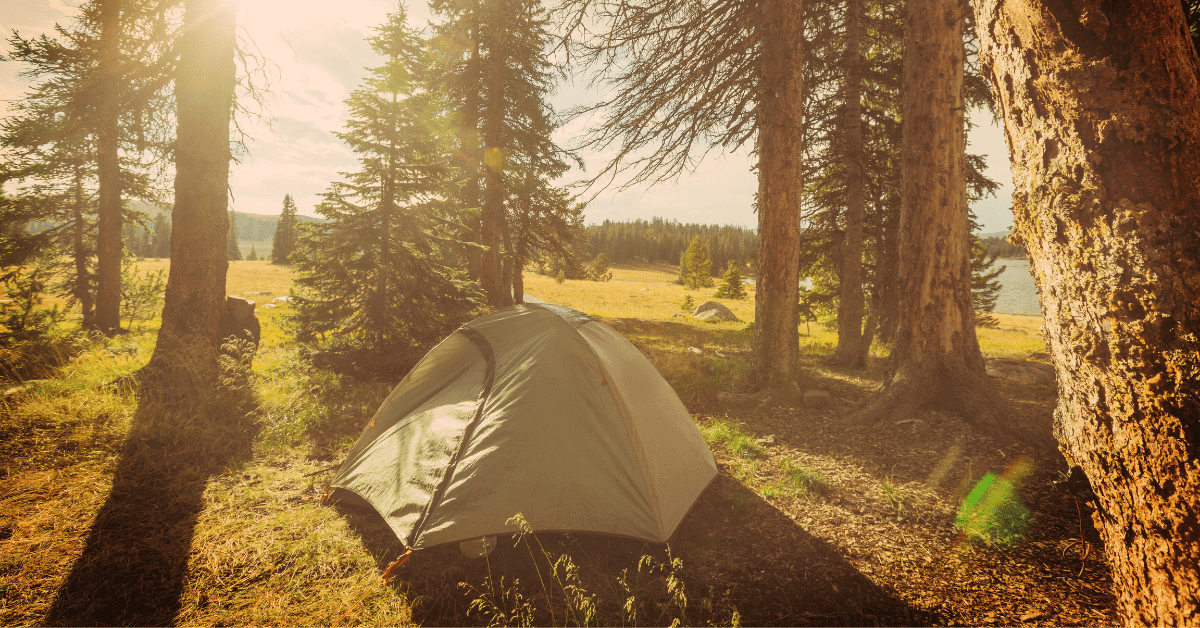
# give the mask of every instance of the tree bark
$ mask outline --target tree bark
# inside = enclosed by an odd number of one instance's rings
[[[525,261],[520,255],[516,255],[513,260],[512,285],[513,300],[515,304],[525,304],[524,295],[523,268]]]
[[[101,330],[109,335],[120,329],[120,295],[121,291],[122,227],[121,175],[119,157],[120,44],[122,35],[120,0],[101,0],[100,60],[96,71],[98,77],[96,107],[97,165],[99,193],[97,252],[97,295],[95,309],[95,324]]]
[[[863,326],[864,300],[862,281],[864,234],[864,189],[862,151],[861,57],[859,44],[861,28],[862,0],[847,0],[846,45],[844,65],[846,77],[846,107],[844,121],[846,156],[846,202],[845,231],[838,313],[838,344],[832,359],[833,364],[847,366],[862,366],[865,361]]]
[[[1016,233],[1028,251],[1045,312],[1045,337],[1057,371],[1060,393],[1054,428],[1067,461],[1084,469],[1096,495],[1095,520],[1111,563],[1122,624],[1197,625],[1200,620],[1200,275],[1196,254],[1200,249],[1200,65],[1178,0],[1134,0],[1110,3],[1058,0],[985,0],[976,4],[983,65],[1001,104],[1013,173]]]
[[[390,115],[391,128],[390,129],[386,171],[381,182],[382,194],[379,210],[379,247],[376,259],[376,279],[375,294],[371,302],[372,311],[370,316],[374,330],[381,331],[388,325],[387,308],[389,286],[387,279],[391,249],[391,227],[395,206],[397,154],[396,136],[398,132],[395,115]],[[392,112],[398,103],[398,92],[392,91],[391,96]]]
[[[220,325],[225,308],[225,285],[228,262],[226,255],[230,125],[235,79],[234,53],[235,35],[235,5],[223,0],[186,0],[181,50],[176,79],[177,123],[175,197],[172,226],[171,259],[160,334],[146,374],[168,387],[180,387],[184,392],[214,384],[217,376],[217,359],[221,343]]]
[[[758,222],[759,240],[753,355],[748,376],[748,389],[783,389],[794,383],[797,376],[799,352],[799,220],[801,185],[802,133],[802,90],[803,0],[764,0],[759,10],[762,51],[757,143],[759,160]]]
[[[483,78],[487,81],[488,106],[485,111],[484,132],[485,148],[483,168],[484,176],[484,196],[481,217],[480,243],[484,248],[481,258],[481,284],[489,305],[497,308],[512,304],[511,290],[506,289],[503,279],[501,239],[505,220],[503,173],[505,157],[503,146],[505,106],[503,75],[499,70]],[[497,58],[500,52],[492,51],[489,55],[488,62],[502,65],[504,60]]]
[[[86,246],[86,236],[87,226],[84,213],[83,169],[81,160],[76,160],[74,164],[73,237],[72,245],[75,269],[74,297],[80,302],[82,318],[81,325],[84,330],[97,330],[95,318],[94,296],[89,276],[88,263],[89,256]]]
[[[883,386],[864,407],[851,416],[851,422],[872,422],[882,417],[905,416],[931,406],[957,413],[987,431],[997,431],[1009,409],[988,378],[976,336],[971,298],[970,247],[965,179],[965,133],[963,99],[963,18],[959,0],[908,0],[905,28],[905,58],[902,154],[903,194],[900,219],[898,320],[893,348]]]
[[[480,180],[483,154],[480,149],[480,135],[479,131],[480,117],[479,89],[470,89],[466,95],[463,116],[463,126],[460,136],[460,143],[465,154],[466,172],[467,178],[464,191],[464,206],[472,212],[480,211]],[[466,268],[469,279],[483,281],[482,252],[477,248],[466,248]],[[472,29],[472,40],[469,67],[478,71],[480,60],[479,25],[478,13],[480,6],[476,3],[473,10],[474,23]],[[472,242],[482,247],[482,220],[480,215],[469,220]],[[482,86],[483,76],[475,76],[472,85]]]

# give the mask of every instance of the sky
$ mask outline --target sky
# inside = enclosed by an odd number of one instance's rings
[[[242,36],[251,41],[268,64],[270,78],[263,119],[245,121],[247,154],[231,170],[232,209],[245,213],[279,214],[284,194],[291,194],[300,213],[310,215],[331,181],[339,180],[339,172],[356,170],[356,156],[332,133],[342,130],[349,112],[344,102],[378,60],[364,39],[396,6],[395,0],[240,0],[238,20]],[[661,217],[682,222],[757,227],[752,204],[757,185],[748,148],[725,155],[715,150],[693,170],[672,181],[654,186],[642,185],[622,191],[611,189],[599,193],[584,210],[586,224]],[[989,114],[975,111],[969,151],[987,155],[988,176],[1003,184],[997,195],[974,204],[983,233],[1007,231],[1012,224],[1010,205],[1012,186],[1002,129],[993,125]],[[4,54],[8,52],[7,37],[14,29],[26,37],[52,31],[54,24],[72,25],[79,0],[8,0],[0,3],[0,32],[5,33]],[[18,75],[19,63],[0,63],[0,102],[21,99],[29,83]],[[559,111],[581,103],[585,91],[568,83],[560,88],[551,104]],[[579,136],[585,121],[579,119],[562,126],[554,139],[566,147]],[[409,24],[423,28],[431,18],[423,0],[416,0],[409,8]],[[587,170],[600,170],[603,154],[582,153]],[[562,184],[582,178],[587,174],[576,169],[565,175]]]

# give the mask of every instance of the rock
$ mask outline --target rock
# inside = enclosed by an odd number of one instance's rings
[[[286,304],[291,301],[291,297],[287,296],[281,296],[273,299],[273,302]]]
[[[714,354],[719,357],[723,358],[727,358],[730,357],[720,351],[714,350]]]
[[[1029,360],[1039,361],[1050,361],[1050,354],[1043,352],[1033,352],[1029,354]]]
[[[803,401],[805,406],[809,408],[819,409],[829,407],[833,400],[831,395],[827,391],[819,390],[806,390],[803,394]]]
[[[709,301],[697,306],[693,312],[693,316],[705,320],[736,321],[741,321],[727,307],[720,303],[715,301]]]
[[[247,348],[251,354],[257,350],[259,344],[261,331],[260,323],[254,313],[256,303],[243,298],[230,296],[226,299],[225,308],[220,325],[221,338],[226,343],[233,339],[247,341],[251,346],[242,349],[243,353]]]
[[[26,380],[15,386],[6,389],[3,393],[3,397],[7,397],[34,389],[50,381],[46,379],[33,379],[31,380]]]
[[[775,436],[772,434],[761,438],[757,438],[755,442],[760,445],[765,446],[771,446],[775,444]]]
[[[278,307],[277,304],[272,303],[268,303],[263,305],[263,309],[270,309]]]
[[[703,354],[703,350],[700,349],[696,347],[688,346],[687,350],[695,354]]]
[[[1056,381],[1054,368],[1048,365],[1029,361],[1006,358],[991,358],[985,360],[987,374],[993,377],[1025,384],[1052,384]]]

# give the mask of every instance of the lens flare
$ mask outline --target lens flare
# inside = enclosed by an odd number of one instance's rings
[[[1021,500],[1017,492],[1018,487],[1034,473],[1034,464],[1027,458],[1022,456],[999,475],[988,473],[978,482],[961,504],[956,517],[956,526],[966,538],[1004,547],[1013,546],[1021,540],[1033,517]]]

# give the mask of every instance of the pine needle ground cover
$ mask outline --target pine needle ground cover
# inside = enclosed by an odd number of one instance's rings
[[[283,327],[289,305],[258,309],[264,339],[249,383],[234,394],[192,410],[148,406],[128,391],[103,385],[144,365],[153,347],[155,320],[113,340],[94,341],[50,380],[3,384],[0,420],[0,624],[375,625],[595,624],[902,625],[1089,625],[1114,623],[1107,567],[1083,497],[1054,483],[1066,468],[1049,437],[1054,385],[1003,384],[1020,413],[1007,439],[978,435],[955,417],[931,410],[912,420],[847,430],[837,420],[879,383],[883,368],[878,357],[866,371],[832,369],[824,364],[837,339],[820,320],[802,329],[804,389],[822,395],[769,400],[741,392],[751,338],[752,300],[725,302],[744,323],[709,323],[676,315],[688,294],[699,305],[716,289],[688,290],[674,283],[674,268],[616,268],[612,282],[566,281],[527,274],[527,293],[602,317],[646,353],[690,407],[722,469],[666,547],[579,535],[529,535],[503,540],[487,559],[463,559],[456,546],[419,553],[384,587],[379,577],[401,548],[377,515],[348,503],[322,503],[328,467],[338,462],[391,386],[308,367]],[[980,332],[985,355],[1042,362],[1038,318],[1001,316],[999,328]],[[230,268],[229,293],[265,303],[288,292],[289,270],[261,262],[235,262]]]

